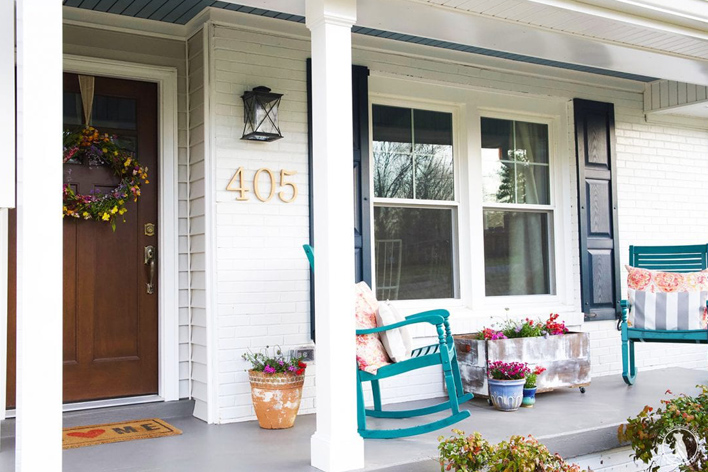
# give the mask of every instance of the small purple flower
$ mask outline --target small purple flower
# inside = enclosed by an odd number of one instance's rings
[[[271,374],[276,372],[276,370],[275,368],[270,366],[271,365],[266,365],[264,369],[264,372],[268,374]]]
[[[284,365],[284,361],[281,359],[280,359],[277,361],[280,366],[283,366]]]
[[[297,369],[297,367],[293,365],[290,365],[288,368],[289,371],[292,372],[296,371]]]

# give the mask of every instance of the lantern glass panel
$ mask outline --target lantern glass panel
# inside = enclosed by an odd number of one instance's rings
[[[278,108],[282,94],[270,93],[270,89],[266,87],[255,87],[253,91],[247,92],[243,95],[244,107],[244,129],[242,139],[262,141],[271,141],[279,139],[283,137],[279,130],[278,121]]]

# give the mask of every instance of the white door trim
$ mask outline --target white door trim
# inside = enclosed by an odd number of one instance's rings
[[[8,209],[4,208],[0,208],[0,420],[6,419],[6,388],[7,372],[6,368],[7,364],[7,330],[8,318],[7,319],[8,298]]]
[[[177,74],[176,68],[149,65],[64,54],[64,71],[74,73],[87,74],[158,83],[158,157],[159,161],[158,230],[158,263],[159,297],[158,303],[159,319],[159,380],[158,395],[166,401],[179,400],[179,320],[178,265],[178,169]]]

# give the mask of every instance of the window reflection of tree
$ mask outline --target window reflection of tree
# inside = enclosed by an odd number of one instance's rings
[[[410,153],[410,143],[384,142],[375,142],[374,145],[374,194],[376,197],[389,198],[413,198],[412,181],[412,159]]]
[[[454,172],[451,146],[447,146],[431,144],[416,144],[416,151],[412,154],[408,151],[411,145],[407,143],[383,142],[374,142],[374,189],[376,197],[391,198],[412,198],[424,200],[435,200],[448,201],[454,199]]]
[[[447,146],[432,144],[420,144],[416,146],[416,166],[415,170],[416,190],[416,198],[427,200],[452,200],[454,197],[454,185],[453,162],[451,151],[451,146]]]

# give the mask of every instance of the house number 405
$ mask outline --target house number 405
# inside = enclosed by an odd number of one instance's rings
[[[276,192],[276,178],[273,171],[267,168],[260,168],[255,173],[253,180],[253,193],[257,199],[263,202],[268,202],[273,198]],[[292,190],[282,190],[278,191],[278,198],[285,203],[291,203],[297,198],[298,192],[297,184],[288,181],[288,177],[295,175],[297,171],[280,170],[279,186],[282,188],[289,188]],[[245,194],[250,191],[244,185],[244,171],[243,167],[239,167],[225,189],[239,194],[236,198],[237,201],[246,201],[250,198]],[[268,193],[265,197],[259,185],[261,174],[266,174],[270,180]]]

